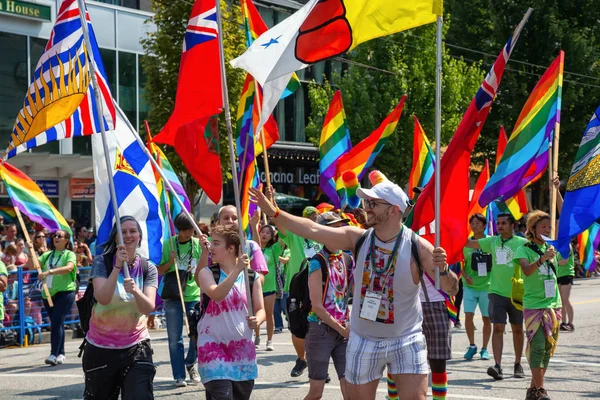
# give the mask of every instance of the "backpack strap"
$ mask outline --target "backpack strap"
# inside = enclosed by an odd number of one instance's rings
[[[107,275],[107,279],[109,277],[112,271],[113,267],[113,262],[114,254],[110,254],[106,253],[102,255],[104,262],[105,267]]]
[[[371,232],[372,230],[371,228],[366,230],[365,230],[355,244],[354,252],[354,256],[356,260],[358,257],[359,251],[360,251],[363,244]]]
[[[419,237],[413,230],[411,233],[411,253],[414,260],[418,268],[419,278],[426,301],[426,302],[430,303],[430,299],[428,295],[427,288],[423,278],[423,270],[418,248]]]
[[[219,283],[221,271],[220,270],[220,266],[217,264],[213,264],[208,267],[212,273],[216,284],[218,285]],[[202,310],[206,311],[210,301],[210,297],[204,293],[203,292],[201,296],[202,298]]]

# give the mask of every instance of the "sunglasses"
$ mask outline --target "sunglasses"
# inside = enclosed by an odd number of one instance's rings
[[[53,238],[56,239],[61,239],[66,238],[66,236],[60,235],[54,235]]]
[[[392,204],[385,202],[379,202],[375,200],[371,199],[367,199],[366,201],[365,199],[365,207],[372,209],[376,207],[377,205],[381,205],[392,206]]]
[[[45,238],[45,236],[37,236],[34,238],[39,239]]]

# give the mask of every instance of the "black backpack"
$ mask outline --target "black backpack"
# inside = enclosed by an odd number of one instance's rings
[[[91,280],[90,280],[83,296],[83,297],[76,302],[78,310],[81,329],[85,335],[87,334],[94,304],[96,303],[96,299],[94,297],[94,288]],[[110,275],[113,268],[113,254],[103,254],[104,266],[105,264],[107,279]],[[143,270],[143,277],[146,278],[148,269],[148,260],[141,258],[141,262]]]
[[[310,297],[308,280],[309,274],[309,264],[312,259],[317,260],[321,267],[323,293],[326,290],[328,274],[327,261],[321,251],[312,257],[305,258],[302,263],[299,271],[292,278],[290,282],[289,295],[286,301],[290,330],[293,335],[299,338],[304,339],[308,331],[308,322],[307,318],[312,308]],[[350,266],[352,262],[351,257],[347,254],[343,252],[343,257],[346,268]]]
[[[211,300],[209,296],[203,293],[202,292],[200,300],[189,313],[187,316],[188,320],[189,331],[188,335],[190,339],[196,343],[198,335],[198,331],[197,328],[198,324],[203,317]],[[211,271],[216,284],[218,285],[220,280],[221,272],[220,266],[218,264],[214,264],[208,267]],[[256,272],[248,267],[248,273],[250,290],[250,294],[252,297],[253,290],[253,286],[256,276]]]

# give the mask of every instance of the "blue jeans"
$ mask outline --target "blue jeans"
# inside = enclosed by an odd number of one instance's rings
[[[57,356],[65,354],[64,344],[65,340],[65,331],[64,322],[71,311],[75,301],[75,291],[70,292],[57,292],[52,298],[54,307],[49,307],[47,300],[44,300],[45,307],[51,322],[51,355]]]
[[[290,293],[284,293],[282,299],[275,299],[274,310],[274,317],[275,329],[283,329],[283,320],[281,316],[282,311],[287,320],[287,314],[286,301]]]
[[[185,367],[194,365],[197,360],[197,352],[196,343],[190,340],[187,355],[184,360],[184,350],[183,329],[184,323],[183,319],[188,317],[183,315],[181,300],[165,300],[165,311],[169,348],[170,361],[174,379],[186,379],[186,371]],[[187,315],[192,310],[197,302],[185,302],[186,310]]]

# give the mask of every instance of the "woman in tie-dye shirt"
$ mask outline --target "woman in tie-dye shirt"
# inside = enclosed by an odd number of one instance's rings
[[[137,253],[142,237],[142,232],[139,224],[133,217],[125,216],[121,218],[124,246],[117,246],[116,224],[112,229],[109,239],[103,246],[105,254],[94,259],[90,279],[94,289],[94,297],[97,301],[93,308],[82,361],[85,377],[85,386],[84,399],[109,398],[117,398],[120,391],[122,400],[135,399],[153,399],[152,389],[155,372],[150,344],[150,338],[146,325],[146,316],[154,310],[157,285],[157,267]],[[124,262],[128,264],[130,278],[125,278],[122,269]]]
[[[196,280],[202,292],[210,298],[205,314],[198,324],[198,368],[202,382],[205,387],[207,400],[216,400],[227,399],[244,400],[249,399],[258,373],[255,349],[252,340],[252,330],[265,321],[261,279],[255,279],[252,288],[252,306],[254,316],[249,317],[244,276],[243,271],[250,263],[246,254],[239,257],[240,238],[237,225],[216,226],[212,231],[212,243],[202,239],[202,257],[206,263],[209,251],[213,262],[220,266],[220,278],[217,284],[209,267],[196,271]]]

